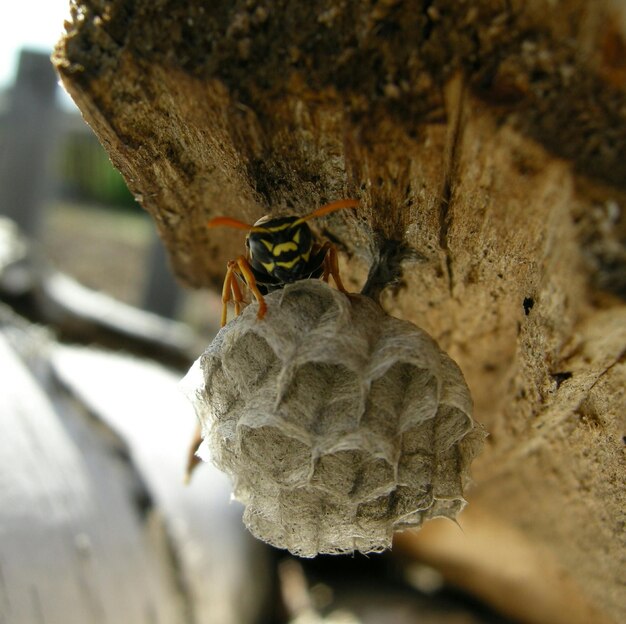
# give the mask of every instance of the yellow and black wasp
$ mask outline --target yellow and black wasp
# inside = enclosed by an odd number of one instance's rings
[[[325,205],[302,217],[288,216],[274,218],[264,217],[252,225],[227,217],[217,217],[208,222],[207,227],[227,226],[248,231],[246,241],[247,253],[228,263],[222,294],[223,305],[221,322],[222,326],[226,325],[228,304],[232,299],[235,307],[235,313],[239,314],[243,298],[238,278],[242,279],[253,294],[259,305],[258,318],[262,319],[267,311],[264,295],[301,279],[320,278],[327,282],[331,275],[339,291],[346,292],[339,275],[336,249],[329,241],[321,244],[316,241],[306,221],[343,209],[357,207],[358,201],[350,199],[344,199]]]

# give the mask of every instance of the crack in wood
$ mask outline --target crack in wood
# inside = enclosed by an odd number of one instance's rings
[[[449,112],[449,127],[446,150],[444,157],[444,168],[439,208],[439,244],[445,255],[445,265],[449,291],[450,295],[453,296],[454,282],[453,259],[449,244],[449,233],[453,217],[451,208],[454,180],[459,162],[460,138],[462,131],[462,115],[465,96],[465,83],[464,78],[460,73],[451,81],[447,90],[447,108]]]

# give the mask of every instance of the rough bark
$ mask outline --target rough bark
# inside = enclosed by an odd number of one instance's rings
[[[241,250],[242,235],[206,230],[208,217],[224,214],[251,221],[268,212],[304,213],[325,202],[344,197],[359,197],[359,211],[331,216],[320,227],[345,253],[344,271],[353,290],[363,284],[369,266],[377,261],[401,263],[403,281],[381,293],[385,309],[430,331],[460,364],[473,393],[477,417],[491,433],[488,448],[476,465],[473,501],[551,551],[595,604],[616,619],[624,618],[625,531],[624,459],[625,365],[626,221],[621,212],[626,192],[625,4],[615,1],[426,1],[333,2],[86,0],[79,2],[54,59],[63,81],[143,206],[154,217],[180,280],[195,286],[217,286],[226,260]]]

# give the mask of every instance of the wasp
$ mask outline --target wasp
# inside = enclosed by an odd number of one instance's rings
[[[254,296],[259,306],[257,318],[263,319],[267,310],[264,295],[301,279],[320,278],[327,282],[331,275],[339,291],[346,292],[339,274],[336,248],[329,241],[321,244],[315,240],[307,222],[336,211],[357,206],[357,200],[343,199],[323,206],[304,216],[264,217],[252,225],[227,217],[217,217],[206,223],[209,228],[224,226],[246,230],[246,254],[228,262],[222,293],[222,306],[221,326],[227,323],[228,303],[233,302],[236,316],[240,313],[243,297],[239,281],[242,280]]]

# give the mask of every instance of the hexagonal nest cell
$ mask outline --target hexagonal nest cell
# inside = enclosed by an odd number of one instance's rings
[[[267,296],[268,312],[263,320],[256,320],[257,305],[251,305],[221,330],[198,362],[202,375],[193,398],[204,438],[200,453],[232,478],[235,496],[245,505],[244,522],[256,537],[306,558],[322,553],[376,552],[390,547],[393,531],[420,526],[425,519],[443,515],[453,519],[463,507],[469,464],[484,442],[484,430],[471,419],[472,400],[459,368],[422,329],[388,315],[373,300],[361,295],[344,295],[318,280],[302,280]]]

